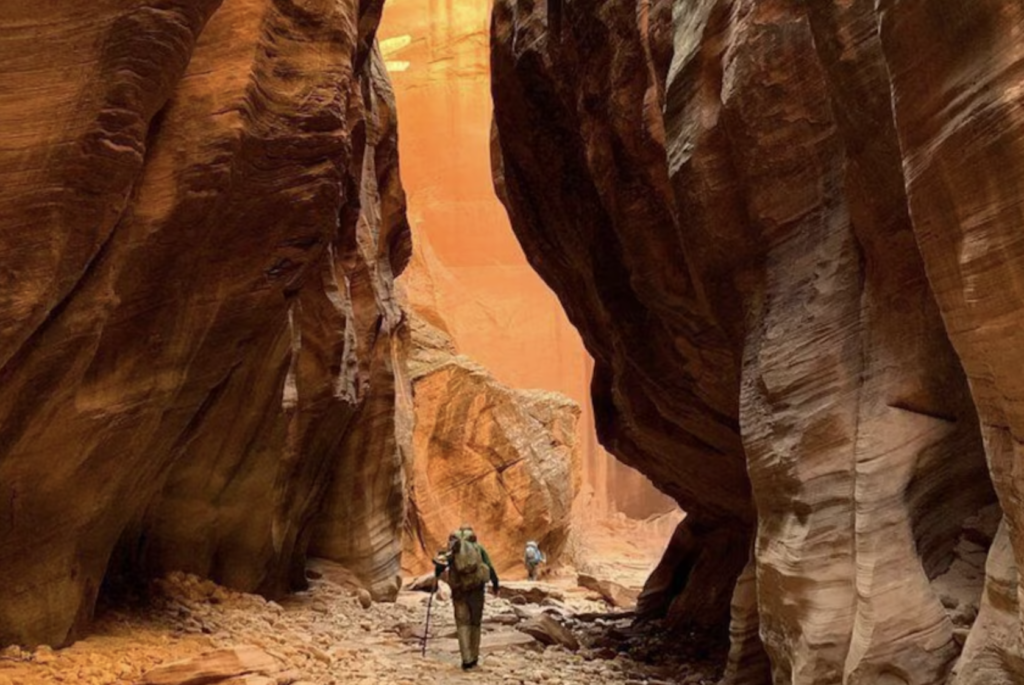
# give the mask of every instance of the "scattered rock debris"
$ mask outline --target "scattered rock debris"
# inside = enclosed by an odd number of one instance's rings
[[[610,612],[606,603],[586,600],[590,592],[576,587],[546,587],[536,593],[528,583],[508,583],[507,599],[487,596],[480,669],[461,672],[450,598],[435,594],[426,657],[420,656],[428,593],[402,590],[394,602],[367,602],[364,594],[311,573],[310,589],[274,603],[255,595],[234,592],[191,575],[173,574],[154,583],[146,600],[108,609],[97,619],[93,635],[63,650],[9,648],[0,653],[0,685],[189,685],[200,682],[206,685],[294,685],[478,683],[566,685],[610,683],[712,685],[725,656],[721,651],[704,653],[705,661],[689,661],[697,652],[680,648],[678,636],[669,641],[633,627],[631,612]],[[533,636],[536,632],[548,635],[544,645]]]

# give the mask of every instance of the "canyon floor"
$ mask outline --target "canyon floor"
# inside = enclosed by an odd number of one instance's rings
[[[434,598],[427,655],[421,656],[421,641],[429,594],[403,588],[395,602],[374,602],[344,583],[344,574],[321,564],[311,574],[310,589],[273,603],[258,596],[234,592],[193,576],[177,573],[152,583],[146,591],[102,608],[92,635],[63,650],[9,648],[0,654],[0,685],[75,683],[90,685],[220,683],[235,685],[327,685],[339,683],[544,683],[551,685],[577,683],[677,683],[693,685],[713,684],[722,655],[707,647],[699,636],[677,636],[668,650],[655,625],[634,632],[628,612],[621,616],[595,593],[577,586],[575,568],[559,568],[536,584],[514,579],[504,582],[501,597],[487,596],[480,668],[468,673],[461,671],[451,603],[443,591]],[[649,537],[664,530],[665,522],[649,525],[622,520],[590,523],[577,537],[574,552],[579,569],[636,589],[658,557]],[[580,645],[578,650],[541,642],[519,629],[542,613],[568,628]]]

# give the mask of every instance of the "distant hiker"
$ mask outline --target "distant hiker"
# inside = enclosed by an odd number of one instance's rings
[[[494,595],[498,593],[499,579],[486,551],[479,543],[475,534],[470,526],[464,525],[449,535],[448,548],[440,551],[434,561],[436,578],[448,570],[448,582],[451,587],[458,641],[464,670],[474,668],[478,663],[484,600],[484,589],[488,580],[492,584]]]
[[[529,580],[534,581],[536,580],[537,567],[541,564],[546,562],[546,558],[539,548],[538,544],[534,541],[528,541],[526,545],[524,556],[524,560],[528,573]]]

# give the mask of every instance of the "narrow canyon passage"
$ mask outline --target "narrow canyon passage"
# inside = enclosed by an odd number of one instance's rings
[[[526,261],[490,178],[489,7],[475,2],[431,3],[391,0],[372,43],[363,43],[362,28],[341,37],[308,24],[312,17],[270,5],[228,3],[208,17],[170,14],[154,25],[144,3],[128,12],[111,4],[107,41],[120,46],[134,23],[169,41],[181,20],[203,20],[185,70],[152,117],[129,203],[79,280],[100,279],[101,290],[71,290],[76,307],[128,309],[61,343],[83,359],[84,378],[63,358],[38,363],[68,377],[59,395],[35,407],[22,388],[7,394],[11,484],[7,577],[31,575],[7,601],[0,683],[190,682],[205,669],[224,669],[219,679],[250,677],[255,682],[447,682],[454,674],[452,601],[439,596],[430,659],[415,653],[430,598],[412,587],[452,529],[471,521],[501,575],[503,597],[487,605],[482,679],[528,678],[540,671],[564,683],[651,676],[662,671],[616,655],[653,649],[637,635],[631,648],[633,605],[683,515],[674,502],[598,446],[589,394],[593,364],[557,299]],[[125,451],[156,475],[152,491],[127,483],[126,523],[56,515],[82,527],[82,539],[70,536],[65,558],[30,537],[43,503],[19,503],[20,487],[40,488],[26,458],[40,446],[14,440],[17,402],[26,402],[29,425],[47,412],[74,414],[106,357],[107,393],[92,400],[94,426],[77,429],[87,440]],[[211,262],[208,269],[225,283],[195,283],[194,301],[178,303],[188,286],[173,279],[163,291],[142,274],[123,280],[145,247],[158,259],[167,241],[186,239],[178,225],[209,234],[261,229],[276,246],[257,283],[236,283]],[[326,99],[319,115],[307,104],[224,122],[220,112],[266,106],[252,87],[300,88],[317,98],[330,98],[334,79],[360,99],[358,112],[330,122],[339,144],[353,148],[345,169],[325,138],[299,134],[308,117],[337,115]],[[166,437],[138,433],[119,419],[143,411],[166,412],[148,366],[131,367],[131,355],[179,355],[187,352],[194,362],[164,361],[180,383],[197,383],[200,402]],[[265,198],[276,214],[237,216],[276,185],[215,150],[252,147],[254,164],[275,144],[305,170],[304,183],[279,201]],[[70,474],[103,469],[108,453],[84,454],[69,434],[49,442],[69,471],[50,475],[88,512],[110,494],[99,484],[74,490]],[[339,206],[339,234],[313,233],[323,184],[359,201]],[[45,24],[74,26],[75,17],[27,10],[12,26],[60,44],[65,34]],[[218,321],[225,303],[236,310],[221,326],[216,348],[229,344],[232,361],[225,367],[190,339]],[[6,369],[12,381],[33,375],[21,362],[51,350],[43,322]],[[231,70],[245,68],[243,45],[230,61],[215,52],[244,27],[258,47],[247,83]],[[523,546],[535,539],[547,556],[539,585],[524,582]],[[580,644],[548,646],[552,622],[580,635],[589,662],[580,664]],[[111,124],[98,120],[99,149],[80,142],[89,160],[102,161]],[[86,569],[100,532],[106,534],[109,558]],[[345,26],[344,11],[323,9],[322,26]],[[199,240],[198,264],[217,259],[218,246]],[[12,557],[18,549],[39,552],[38,569]],[[239,290],[236,305],[206,291],[231,286]],[[335,49],[337,62],[326,65],[309,50]],[[61,597],[45,574],[83,594]],[[160,665],[180,660],[191,664],[164,674]],[[118,262],[104,251],[125,240]],[[249,307],[278,309],[247,320]],[[256,245],[237,261],[263,258]],[[212,131],[194,128],[207,117],[218,124]],[[351,68],[344,61],[345,49],[356,50]],[[129,70],[137,57],[122,46]]]
[[[1015,685],[1024,681],[1022,445],[1024,441],[1024,241],[1024,10],[1018,0],[164,0],[98,0],[88,5],[7,0],[0,16],[0,685],[331,685],[343,683],[668,683],[714,685]]]

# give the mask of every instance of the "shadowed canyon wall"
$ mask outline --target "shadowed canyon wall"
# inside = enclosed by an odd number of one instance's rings
[[[1024,8],[1018,3],[992,1],[937,8],[918,1],[880,2],[880,35],[893,93],[893,110],[901,148],[910,213],[926,269],[951,339],[964,365],[979,413],[989,466],[1004,516],[988,565],[983,607],[957,668],[956,685],[1021,682],[1024,678],[1024,607],[1020,602],[1022,582],[1019,570],[1024,559],[1024,512],[1019,495],[1024,484],[1018,467],[1023,439],[1021,403],[1024,376],[1021,371],[1024,295],[1019,286],[1024,268],[1020,229],[1024,220],[1024,85]],[[908,37],[919,31],[924,35],[913,40]]]
[[[595,358],[594,402],[601,442],[671,493],[689,514],[647,593],[672,589],[678,619],[721,621],[726,602],[700,604],[692,597],[732,593],[732,648],[727,683],[865,684],[1014,683],[1024,677],[1017,561],[1024,550],[1018,478],[1012,465],[1018,458],[1021,326],[1019,226],[1024,215],[1024,120],[1021,116],[1024,10],[1008,0],[945,4],[911,0],[797,2],[789,0],[586,0],[582,2],[497,0],[493,14],[492,61],[496,127],[495,183],[532,265],[555,290]],[[975,563],[992,541],[996,494],[1004,517],[988,558],[984,593]],[[741,576],[736,550],[750,533],[752,560]]]
[[[412,252],[398,172],[393,98],[382,60],[372,44],[381,2],[293,2],[266,0],[105,0],[75,9],[66,3],[5,2],[0,10],[0,131],[0,323],[0,642],[63,644],[82,634],[104,577],[190,570],[238,588],[275,596],[302,584],[308,546],[349,565],[368,583],[393,578],[398,571],[412,403],[404,359],[408,336],[404,316],[392,296],[393,282]],[[329,523],[312,539],[321,506]]]
[[[611,458],[596,442],[589,393],[592,363],[555,296],[530,267],[494,194],[490,171],[491,109],[488,36],[490,4],[487,0],[387,0],[380,31],[381,45],[392,78],[401,115],[400,134],[403,181],[409,196],[409,215],[418,256],[408,274],[410,301],[420,311],[438,312],[431,322],[446,331],[458,350],[490,370],[498,381],[511,387],[552,389],[570,397],[582,407],[579,441],[585,480],[593,491],[588,504],[593,509],[618,509],[640,517],[672,507],[642,476]],[[429,273],[416,280],[421,264],[428,265]]]

